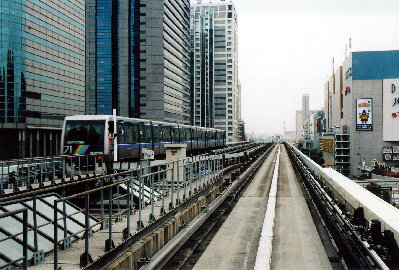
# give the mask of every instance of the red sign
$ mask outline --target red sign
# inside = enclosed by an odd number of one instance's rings
[[[350,92],[350,88],[348,85],[345,89],[345,95],[349,94]]]

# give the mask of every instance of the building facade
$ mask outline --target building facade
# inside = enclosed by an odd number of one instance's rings
[[[372,161],[383,162],[392,167],[399,167],[399,125],[398,121],[399,107],[399,96],[397,91],[399,84],[399,51],[374,51],[370,52],[352,52],[345,60],[342,66],[338,68],[328,83],[325,91],[327,104],[326,114],[329,130],[335,134],[334,143],[335,168],[349,175],[360,175],[362,164],[371,164]]]
[[[189,0],[175,0],[171,1],[161,0],[148,1],[140,0],[105,0],[101,1],[91,0],[86,0],[86,8],[87,30],[86,36],[87,52],[86,57],[88,65],[86,76],[87,102],[86,110],[87,114],[112,114],[112,110],[116,109],[118,115],[132,117],[186,124],[190,124],[190,55],[189,32]]]
[[[193,124],[198,125],[226,130],[228,141],[237,141],[239,132],[238,126],[240,120],[240,86],[238,78],[238,51],[237,14],[233,1],[224,1],[213,3],[202,3],[198,0],[197,4],[192,5],[190,18],[191,36],[192,78],[193,95],[192,104],[192,108]]]
[[[0,5],[0,112],[0,137],[1,159],[57,154],[60,130],[65,115],[83,114],[85,110],[85,5],[84,0],[60,1],[1,0]]]

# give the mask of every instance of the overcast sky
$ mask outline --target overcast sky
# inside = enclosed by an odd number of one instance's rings
[[[310,95],[310,109],[320,109],[323,105],[323,86],[332,72],[332,58],[335,57],[335,68],[343,62],[345,54],[345,46],[351,36],[353,51],[382,50],[399,50],[399,0],[234,0],[239,18],[239,75],[242,85],[242,114],[248,132],[262,133],[283,132],[283,121],[285,121],[287,130],[295,130],[295,110],[301,110],[301,97],[304,92]]]

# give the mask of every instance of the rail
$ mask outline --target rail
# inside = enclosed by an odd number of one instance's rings
[[[320,216],[323,220],[348,268],[353,269],[389,269],[387,264],[395,270],[397,267],[397,248],[392,250],[392,247],[383,247],[389,251],[385,254],[381,253],[382,247],[376,242],[375,235],[380,236],[380,231],[377,232],[376,227],[372,228],[368,228],[366,224],[360,226],[358,218],[360,219],[360,214],[351,212],[346,202],[343,202],[343,197],[344,189],[333,193],[328,188],[325,182],[322,181],[325,170],[298,150],[290,145],[286,144],[292,162],[314,204],[317,209]],[[386,233],[386,239],[388,239],[390,234]]]
[[[0,162],[0,196],[7,195],[16,192],[42,188],[51,185],[55,185],[61,182],[79,180],[81,179],[104,174],[105,172],[102,165],[103,159],[102,155],[84,156],[86,155],[61,155],[63,156],[49,157],[41,157],[4,161]]]
[[[19,267],[18,262],[22,260],[22,268],[27,270],[28,266],[28,216],[28,212],[26,208],[22,208],[22,209],[15,210],[0,214],[0,219],[1,219],[17,215],[21,213],[22,213],[23,217],[23,228],[22,232],[15,234],[6,236],[6,237],[0,239],[0,243],[8,240],[12,240],[16,238],[18,236],[22,235],[22,257],[13,259],[13,260],[1,266],[3,267],[0,268],[7,268],[15,266]]]

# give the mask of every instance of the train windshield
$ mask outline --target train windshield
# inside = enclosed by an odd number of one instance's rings
[[[65,138],[64,140],[66,145],[72,145],[76,144],[81,145],[100,145],[104,143],[105,120],[94,120],[88,121],[80,120],[66,121],[65,132]]]

